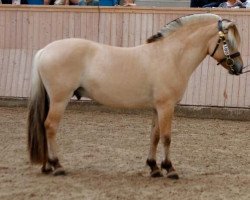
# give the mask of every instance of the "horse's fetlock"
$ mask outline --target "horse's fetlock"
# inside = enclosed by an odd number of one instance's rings
[[[48,174],[52,172],[53,170],[51,166],[47,164],[45,165],[43,165],[41,169],[41,172],[44,174]]]
[[[160,169],[158,168],[160,167],[158,167],[155,159],[147,159],[146,163],[150,168],[152,172]]]
[[[151,169],[151,167],[155,167],[157,164],[156,165],[156,160],[152,159],[147,159],[146,163]]]
[[[54,159],[49,158],[48,161],[49,164],[53,166],[57,165],[59,163],[59,159],[57,158],[52,158]]]
[[[168,172],[174,169],[173,168],[171,161],[162,161],[161,166],[161,168],[167,170]]]

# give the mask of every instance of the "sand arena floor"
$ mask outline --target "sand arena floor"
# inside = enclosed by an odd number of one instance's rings
[[[135,199],[150,200],[158,199],[191,200],[215,200],[219,199],[238,200],[250,200],[250,122],[180,118],[176,117],[173,123],[171,154],[172,160],[180,176],[180,180],[170,180],[166,178],[149,178],[149,168],[144,164],[148,154],[151,122],[151,112],[147,111],[141,112],[115,111],[95,106],[87,106],[79,110],[67,110],[61,124],[58,139],[61,161],[67,172],[66,176],[56,177],[49,175],[41,175],[39,166],[32,166],[29,162],[26,150],[26,122],[27,108],[12,108],[0,107],[0,150],[1,154],[0,165],[0,200],[42,199],[46,200],[51,199],[56,200],[67,199],[124,199],[131,200]],[[158,162],[163,158],[161,145],[158,154]]]

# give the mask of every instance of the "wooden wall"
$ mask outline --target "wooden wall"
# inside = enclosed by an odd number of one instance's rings
[[[119,46],[134,46],[144,43],[147,38],[158,31],[162,26],[174,19],[187,14],[207,12],[213,12],[236,22],[242,38],[242,42],[241,51],[245,64],[250,63],[250,10],[246,9],[229,9],[225,10],[219,9],[211,9],[167,8],[147,8],[143,7],[131,8],[106,7],[106,8],[91,7],[65,6],[23,6],[1,5],[0,8],[0,96],[7,97],[27,97],[29,94],[30,74],[32,65],[32,58],[36,51],[52,41],[59,39],[73,37],[79,37],[107,44]],[[216,64],[214,60],[207,57],[191,77],[189,85],[181,103],[187,105],[221,106],[250,108],[250,73],[242,75],[238,77],[228,75],[226,71]]]

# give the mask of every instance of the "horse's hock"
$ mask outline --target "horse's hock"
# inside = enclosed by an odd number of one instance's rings
[[[165,24],[178,17],[194,13],[208,12],[212,12],[236,22],[238,28],[242,39],[241,47],[240,51],[245,65],[249,63],[250,46],[248,38],[249,35],[250,13],[248,9],[234,10],[208,9],[172,8],[147,8],[143,7],[127,8],[113,7],[99,8],[95,7],[41,6],[16,6],[0,5],[0,12],[0,97],[11,99],[15,98],[27,98],[29,94],[30,77],[32,64],[32,59],[37,50],[43,47],[54,40],[73,37],[84,38],[102,43],[118,46],[135,46],[144,43],[148,37],[154,34]],[[201,111],[201,107],[209,108],[210,116],[213,116],[212,110],[216,108],[220,110],[227,108],[237,108],[236,114],[239,108],[244,111],[237,113],[243,116],[249,116],[250,100],[250,72],[236,77],[228,75],[226,70],[216,66],[216,62],[208,56],[197,69],[190,79],[188,87],[180,104],[187,106],[199,106],[195,109]]]

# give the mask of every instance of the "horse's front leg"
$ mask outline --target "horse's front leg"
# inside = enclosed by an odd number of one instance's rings
[[[152,124],[151,136],[150,145],[150,149],[148,157],[146,162],[149,167],[150,167],[151,171],[150,175],[152,176],[150,177],[161,177],[163,176],[161,171],[157,165],[156,160],[156,156],[157,146],[159,142],[160,136],[158,121],[158,118],[156,110],[154,110]]]
[[[166,170],[167,172],[167,177],[170,178],[174,179],[178,179],[179,177],[177,173],[174,168],[170,159],[170,153],[171,133],[171,128],[172,120],[174,112],[174,104],[161,104],[157,106],[157,110],[159,123],[160,134],[160,138],[162,142],[164,149],[165,157],[161,164],[161,168]]]

